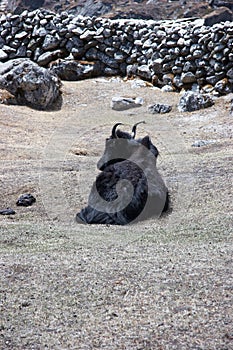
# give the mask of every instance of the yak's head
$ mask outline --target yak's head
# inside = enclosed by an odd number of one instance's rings
[[[140,144],[148,148],[157,159],[159,153],[156,147],[152,143],[149,136],[143,138],[135,139],[136,133],[137,125],[141,123],[146,123],[143,121],[135,124],[132,129],[131,134],[127,132],[122,131],[116,128],[123,123],[118,123],[113,126],[111,136],[106,139],[104,152],[97,164],[97,168],[102,171],[108,166],[112,164],[120,162],[125,160],[132,156],[138,150],[139,144]]]

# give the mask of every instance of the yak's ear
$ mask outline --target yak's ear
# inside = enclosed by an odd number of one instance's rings
[[[141,141],[141,144],[147,148],[150,149],[150,147],[151,141],[149,136],[145,136]]]

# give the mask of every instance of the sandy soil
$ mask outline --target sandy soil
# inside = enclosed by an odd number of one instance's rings
[[[52,112],[36,111],[26,107],[0,105],[0,163],[0,184],[1,190],[0,209],[10,207],[16,210],[15,216],[0,216],[0,349],[76,349],[80,350],[93,349],[148,349],[157,350],[167,349],[228,350],[233,349],[232,317],[233,313],[232,238],[232,153],[233,149],[232,132],[232,117],[230,113],[230,96],[218,98],[212,108],[190,113],[180,113],[177,108],[179,93],[163,93],[148,87],[132,88],[130,81],[97,79],[88,81],[63,83],[63,105],[61,110]],[[147,123],[138,127],[138,136],[149,134],[160,151],[158,166],[171,192],[173,210],[171,214],[158,220],[150,220],[126,227],[77,225],[74,219],[76,212],[86,204],[90,187],[97,173],[96,164],[103,151],[105,139],[110,133],[113,123],[122,122],[130,125],[143,119]],[[133,97],[138,96],[143,97],[145,103],[142,107],[121,112],[113,111],[110,107],[111,97],[120,95]],[[147,112],[147,106],[156,102],[173,104],[173,111],[166,115],[152,115]],[[38,201],[31,207],[17,207],[15,203],[19,195],[26,192],[32,193]],[[197,148],[192,146],[195,140],[213,140],[208,146]]]

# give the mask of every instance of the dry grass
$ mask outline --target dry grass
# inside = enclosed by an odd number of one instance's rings
[[[149,88],[131,89],[131,82],[96,80],[64,84],[64,102],[61,110],[54,112],[38,112],[25,107],[1,105],[0,127],[1,137],[0,145],[1,159],[0,179],[1,191],[0,208],[13,207],[17,212],[15,216],[0,218],[0,257],[1,261],[0,288],[0,349],[75,349],[82,350],[96,349],[209,350],[233,350],[232,315],[232,285],[232,122],[229,111],[229,98],[221,98],[210,109],[191,113],[178,113],[176,106],[179,94],[163,93]],[[113,123],[119,121],[130,124],[143,119],[148,123],[139,127],[139,134],[149,133],[160,152],[159,167],[172,193],[173,213],[157,221],[151,220],[134,225],[123,227],[77,225],[74,220],[75,213],[85,205],[90,187],[97,173],[96,163],[103,149],[105,137],[109,135]],[[111,98],[116,95],[139,96],[144,97],[144,107],[124,112],[117,112],[110,109]],[[147,114],[147,106],[157,102],[171,103],[174,109],[168,116]],[[16,208],[15,203],[18,195],[24,192],[30,192],[36,196],[37,202],[30,208]],[[190,147],[196,139],[217,140],[211,145],[201,148]]]

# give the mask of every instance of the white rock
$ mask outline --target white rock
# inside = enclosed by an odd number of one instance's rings
[[[122,97],[118,96],[120,97],[113,97],[111,103],[111,108],[114,110],[121,111],[137,107],[141,107],[143,103],[143,99],[140,97],[133,98],[127,97]]]

